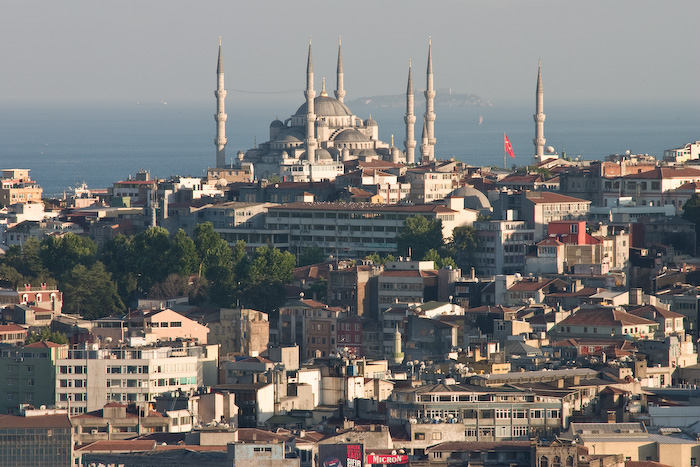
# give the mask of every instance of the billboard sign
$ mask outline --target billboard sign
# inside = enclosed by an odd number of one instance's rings
[[[364,453],[362,444],[322,444],[318,446],[319,467],[363,467],[363,461]]]
[[[406,464],[408,461],[408,455],[402,454],[390,454],[386,455],[376,454],[369,454],[367,457],[367,464],[381,464],[385,465],[396,464]]]

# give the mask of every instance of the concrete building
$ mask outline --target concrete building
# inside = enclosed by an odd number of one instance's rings
[[[462,198],[448,198],[443,204],[397,205],[384,205],[364,203],[307,203],[299,202],[269,207],[266,222],[266,231],[276,234],[272,241],[275,246],[294,252],[300,251],[311,245],[322,248],[325,255],[332,255],[337,258],[363,258],[372,253],[387,254],[396,252],[396,236],[402,227],[405,219],[412,216],[421,215],[431,220],[438,219],[442,221],[444,238],[451,237],[454,227],[473,224],[479,214],[476,210],[464,209]]]
[[[363,316],[372,317],[377,307],[377,278],[381,271],[381,268],[372,264],[359,264],[361,265],[329,270],[327,301],[330,306],[346,308],[352,314]]]
[[[664,162],[679,163],[683,163],[692,160],[696,160],[700,158],[700,140],[693,143],[686,143],[683,147],[672,149],[664,150],[663,159]]]
[[[344,310],[337,307],[330,307],[322,303],[310,299],[290,300],[279,309],[279,345],[299,345],[302,360],[317,357],[327,357],[336,347],[337,322]]]
[[[528,227],[525,221],[510,220],[498,220],[478,221],[473,224],[479,241],[477,249],[474,253],[474,258],[477,275],[481,277],[502,274],[508,274],[523,273],[525,268],[525,262],[528,246],[532,244],[535,233],[534,229]]]
[[[534,240],[539,241],[548,236],[547,227],[551,221],[566,220],[572,220],[585,219],[588,214],[591,203],[590,201],[550,192],[536,191],[538,192],[523,192],[522,207],[521,218],[527,222],[529,228],[534,229]]]
[[[379,314],[399,303],[404,304],[417,304],[437,299],[438,279],[438,271],[434,269],[434,261],[413,261],[409,259],[405,260],[387,262],[378,277],[378,306]]]
[[[56,383],[55,387],[56,403],[70,408],[72,414],[78,414],[101,409],[106,402],[141,403],[154,402],[156,396],[178,389],[188,391],[203,386],[215,384],[218,379],[218,345],[196,346],[184,341],[183,347],[133,347],[99,348],[96,344],[84,345],[80,349],[68,351],[68,355],[56,361]]]
[[[61,345],[50,342],[38,342],[21,347],[3,347],[0,351],[0,367],[4,376],[0,382],[0,414],[19,414],[20,404],[30,404],[36,406],[44,405],[49,406],[55,404],[56,366],[58,360],[64,358],[68,353],[68,345]]]
[[[39,410],[25,410],[19,415],[0,415],[0,466],[7,467],[41,466],[52,467],[64,467],[74,465],[73,452],[73,429],[67,411],[45,410]]]
[[[268,349],[270,324],[266,313],[250,309],[235,309],[221,308],[217,316],[207,323],[210,331],[207,343],[220,345],[221,356],[232,354],[256,356]]]
[[[0,178],[0,206],[6,206],[21,203],[41,203],[42,195],[43,191],[36,181],[32,180],[29,175],[29,169],[3,169]]]
[[[549,332],[558,339],[583,337],[594,338],[617,338],[628,336],[640,339],[653,339],[659,325],[654,321],[625,312],[622,308],[609,306],[605,307],[597,307],[583,308],[561,321]]]

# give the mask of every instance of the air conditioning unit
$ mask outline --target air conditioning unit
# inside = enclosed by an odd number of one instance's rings
[[[90,432],[90,434],[95,435],[99,432],[98,431],[97,429],[92,429]]]

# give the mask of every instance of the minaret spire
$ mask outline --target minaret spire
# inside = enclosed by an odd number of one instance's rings
[[[343,103],[346,92],[344,88],[344,77],[342,60],[341,43],[341,38],[339,35],[338,48],[337,75],[337,88],[334,94],[339,102]]]
[[[316,117],[314,111],[314,103],[315,91],[313,87],[313,83],[314,79],[312,57],[311,38],[309,38],[309,44],[307,66],[307,85],[304,93],[307,101],[306,126],[306,138],[307,160],[311,163],[315,162],[316,139],[315,138],[315,123]]]
[[[221,168],[225,167],[225,148],[227,141],[225,130],[225,124],[227,117],[225,110],[225,103],[226,91],[224,88],[224,74],[222,57],[221,36],[219,36],[219,44],[217,68],[217,88],[215,91],[215,96],[217,100],[217,112],[215,115],[215,121],[217,122],[216,135],[214,140],[216,147],[216,167]]]
[[[425,163],[430,161],[430,148],[426,122],[424,119],[422,134],[422,140],[420,148],[421,156],[421,163]]]
[[[435,115],[434,108],[435,91],[433,85],[433,73],[431,45],[431,37],[429,37],[429,44],[426,89],[425,93],[426,103],[426,111],[424,115],[424,121],[427,133],[428,145],[428,152],[427,157],[431,160],[435,158],[434,149],[436,141],[434,130]]]
[[[546,143],[546,139],[544,137],[544,122],[546,117],[543,111],[543,91],[541,69],[541,61],[538,61],[538,74],[536,90],[536,112],[533,117],[536,124],[535,133],[535,137],[533,141],[535,148],[535,160],[539,162],[544,156],[544,147]]]
[[[414,126],[416,119],[414,112],[414,100],[411,59],[409,60],[408,81],[406,95],[406,114],[404,119],[406,126],[406,138],[404,142],[406,153],[406,164],[415,164],[415,150],[416,142],[414,134]]]

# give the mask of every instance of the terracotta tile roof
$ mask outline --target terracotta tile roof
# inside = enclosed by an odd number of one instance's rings
[[[184,445],[156,445],[155,450],[158,451],[170,451],[183,450],[205,452],[227,452],[227,445]]]
[[[549,237],[545,239],[536,244],[538,246],[545,246],[550,245],[559,246],[564,244],[557,239],[557,238],[553,237]]]
[[[385,270],[379,275],[385,277],[433,277],[438,274],[436,270],[389,270]]]
[[[662,308],[651,305],[645,305],[645,306],[633,309],[627,312],[636,316],[642,317],[653,320],[652,316],[656,313],[657,314],[664,318],[672,319],[679,318],[683,318],[684,315]]]
[[[533,197],[528,196],[526,199],[535,204],[544,204],[567,203],[586,203],[590,205],[591,201],[551,192],[537,192]]]
[[[627,175],[623,178],[628,179],[664,179],[675,178],[691,178],[700,180],[700,170],[688,167],[656,167],[655,169],[640,173]]]
[[[65,346],[65,344],[58,344],[53,342],[47,341],[39,341],[25,346],[25,348],[53,348]]]
[[[559,326],[576,325],[605,326],[651,325],[656,325],[656,322],[630,314],[621,310],[608,308],[600,308],[588,310],[580,310],[574,314],[569,316],[559,323]]]
[[[27,329],[15,324],[9,324],[5,325],[0,325],[0,333],[6,332],[23,331],[27,331]]]
[[[509,292],[514,291],[535,291],[540,290],[554,282],[554,279],[546,279],[541,281],[529,280],[523,280],[512,285],[508,290]]]
[[[82,447],[77,450],[80,452],[124,452],[147,451],[153,450],[156,446],[156,442],[151,440],[100,440]]]
[[[531,449],[531,445],[530,441],[511,441],[487,442],[453,441],[448,441],[427,448],[428,452],[444,451],[455,452],[486,451],[496,451],[525,450],[529,451]]]
[[[70,420],[67,414],[57,414],[53,415],[30,416],[0,415],[0,428],[70,428],[71,426]]]

